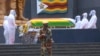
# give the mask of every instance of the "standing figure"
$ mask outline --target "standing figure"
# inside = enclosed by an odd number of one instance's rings
[[[15,10],[10,10],[10,13],[8,17],[8,24],[9,28],[8,28],[9,40],[9,44],[14,44],[15,40],[15,32],[17,25],[16,27],[15,18],[16,14]]]
[[[87,29],[88,21],[87,16],[89,15],[87,13],[83,13],[83,16],[81,24],[80,29]]]
[[[49,56],[52,56],[52,44],[53,40],[52,37],[52,33],[50,29],[48,27],[48,23],[44,23],[43,26],[44,27],[40,30],[40,34],[39,39],[41,42],[41,56],[45,56],[45,53],[47,49],[47,51]]]
[[[27,20],[23,15],[24,8],[25,4],[25,0],[16,0],[16,4],[17,4],[16,6],[17,14],[18,17],[16,18],[21,19],[23,20],[23,19],[26,20]]]
[[[90,29],[96,29],[97,27],[96,26],[97,20],[96,11],[95,10],[91,10],[90,13],[91,18],[88,24],[87,28]]]
[[[25,0],[11,0],[11,9],[15,9],[17,14],[17,19],[20,20],[26,20],[28,19],[24,17],[23,14],[25,4]]]
[[[76,29],[80,29],[81,23],[81,19],[80,15],[78,15],[74,18],[76,19],[75,28]]]
[[[8,22],[8,16],[4,16],[4,20],[3,25],[4,31],[5,43],[5,44],[9,44],[9,35],[8,32],[9,34],[8,29],[9,29]]]

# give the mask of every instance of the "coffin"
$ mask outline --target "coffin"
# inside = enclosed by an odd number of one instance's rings
[[[39,18],[38,19],[34,19],[30,20],[31,23],[33,27],[42,27],[44,22],[47,22],[49,26],[49,27],[62,28],[71,28],[75,26],[74,22],[71,20],[69,19],[71,18],[41,18],[43,19]]]

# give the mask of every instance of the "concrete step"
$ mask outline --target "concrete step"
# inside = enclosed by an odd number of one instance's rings
[[[100,56],[100,43],[84,43],[76,44],[78,43],[74,44],[76,43],[70,44],[72,43],[62,44],[63,43],[58,44],[54,43],[56,44],[53,44],[53,50],[52,48],[53,52],[53,56]],[[40,51],[41,53],[40,48],[40,44],[32,45],[34,44],[29,45],[25,44],[27,45],[22,44],[19,44],[15,45],[0,45],[0,56],[40,56]],[[46,56],[49,54],[47,53],[46,53]]]

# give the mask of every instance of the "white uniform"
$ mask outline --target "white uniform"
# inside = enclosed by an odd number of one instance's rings
[[[81,24],[80,29],[87,29],[88,21],[87,17],[87,13],[83,13],[83,16]]]
[[[5,43],[5,44],[9,44],[9,36],[8,27],[9,29],[8,22],[8,16],[4,16],[4,20],[3,25],[4,31]]]
[[[88,24],[87,28],[90,29],[96,29],[97,27],[96,26],[97,20],[96,11],[95,10],[91,10],[90,13],[91,18]],[[92,16],[91,17],[91,15],[92,15]]]
[[[75,29],[80,29],[81,23],[80,17],[81,18],[79,15],[75,17],[76,21],[75,25]]]
[[[10,10],[10,13],[8,17],[8,23],[9,29],[8,27],[9,37],[9,44],[14,44],[15,40],[15,31],[16,29],[15,18],[16,13],[15,10]]]

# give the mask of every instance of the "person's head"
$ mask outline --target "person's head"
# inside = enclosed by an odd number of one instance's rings
[[[47,27],[46,28],[48,27],[48,23],[43,23],[43,27]]]
[[[86,12],[82,14],[83,16],[83,17],[87,18],[88,14]]]
[[[78,14],[75,18],[76,22],[81,20],[81,16],[79,15]]]
[[[43,23],[43,28],[45,31],[48,27],[48,23]]]
[[[48,28],[48,21],[43,21],[43,28]]]
[[[10,14],[14,15],[16,18],[16,11],[14,10],[10,10]]]
[[[96,11],[95,10],[91,10],[89,16],[97,14],[96,13]]]

